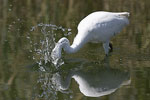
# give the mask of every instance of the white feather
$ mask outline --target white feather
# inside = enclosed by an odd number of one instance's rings
[[[61,50],[56,50],[56,48],[60,49],[64,48],[64,52],[65,51],[68,53],[74,53],[78,51],[81,47],[88,42],[103,42],[103,46],[106,54],[108,54],[109,48],[109,42],[111,38],[122,30],[125,25],[129,24],[129,19],[128,21],[129,13],[127,12],[119,12],[121,13],[111,12],[99,11],[91,14],[86,17],[79,23],[78,28],[78,33],[74,39],[73,43],[70,47],[70,44],[67,38],[63,38],[58,41],[59,45],[56,45],[52,52],[52,55],[55,56],[55,54],[53,52],[58,53],[59,57],[56,58],[60,58],[61,56],[60,54]],[[61,47],[58,47],[59,46]]]

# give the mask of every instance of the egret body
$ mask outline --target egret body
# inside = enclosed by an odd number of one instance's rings
[[[57,59],[61,58],[61,51],[63,48],[65,52],[68,53],[74,53],[78,51],[79,49],[83,47],[83,45],[89,42],[92,42],[97,43],[101,42],[103,43],[104,51],[105,49],[105,54],[108,55],[109,51],[110,50],[112,49],[112,45],[110,45],[110,39],[118,33],[128,24],[129,24],[129,19],[128,21],[129,13],[127,12],[111,12],[99,11],[90,14],[81,21],[78,26],[78,32],[71,46],[70,47],[70,43],[68,39],[64,37],[59,40],[55,47],[52,51],[51,55],[53,59]]]

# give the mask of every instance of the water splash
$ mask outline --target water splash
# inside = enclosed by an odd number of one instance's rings
[[[58,96],[56,95],[58,95],[54,85],[53,85],[51,80],[52,74],[50,73],[43,73],[42,75],[41,73],[37,82],[37,85],[41,86],[36,88],[40,89],[39,88],[43,91],[41,93],[37,93],[37,96],[34,97],[43,98],[46,100],[57,100],[58,98]]]
[[[59,67],[65,62],[61,59],[60,59],[56,61],[53,58],[52,60],[51,54],[52,50],[55,46],[56,44],[55,40],[56,34],[61,33],[66,36],[71,34],[71,29],[63,28],[63,27],[50,24],[45,24],[41,23],[37,25],[32,27],[29,32],[27,38],[30,44],[30,48],[29,52],[31,53],[30,59],[31,57],[37,64],[40,71],[39,76],[37,82],[37,84],[34,89],[35,93],[33,97],[33,99],[36,98],[43,98],[46,100],[57,100],[58,98],[57,89],[55,85],[54,83],[53,85],[52,79],[53,73],[54,75],[58,68]],[[36,88],[38,92],[39,88],[42,92],[40,93],[36,93]]]
[[[55,40],[56,34],[61,33],[66,36],[71,34],[71,29],[65,28],[61,27],[63,26],[58,26],[51,24],[45,24],[41,23],[37,25],[32,27],[30,30],[29,36],[27,36],[27,39],[31,40],[30,41],[31,46],[33,50],[29,50],[35,53],[33,57],[34,61],[35,59],[38,64],[39,64],[39,69],[40,67],[41,71],[44,71],[45,67],[42,65],[46,65],[49,61],[51,63],[57,68],[63,64],[64,64],[63,60],[61,59],[52,59],[51,54],[52,49],[54,48],[56,44]],[[34,38],[36,37],[30,38],[32,37],[31,34],[33,34],[38,38],[33,40],[33,38]],[[38,41],[33,41],[36,40]]]

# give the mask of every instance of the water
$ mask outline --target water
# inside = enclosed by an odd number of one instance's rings
[[[117,100],[149,100],[150,96],[150,42],[149,38],[150,28],[150,13],[149,9],[150,5],[150,0],[141,1],[131,0],[133,1],[125,0],[127,1],[121,0],[106,1],[100,0],[70,0],[66,1],[62,0],[50,0],[41,1],[21,0],[23,1],[15,0],[11,1],[7,0],[0,0],[0,11],[2,11],[0,15],[0,100]],[[70,54],[62,53],[62,59],[60,59],[56,65],[52,63],[52,60],[50,54],[56,43],[61,37],[67,37],[71,43],[77,32],[76,28],[81,19],[82,19],[90,13],[99,10],[120,12],[121,11],[127,11],[131,13],[129,26],[123,29],[123,31],[112,39],[114,49],[108,58],[105,56],[102,44],[94,44],[90,43],[85,45],[80,51],[74,54]]]

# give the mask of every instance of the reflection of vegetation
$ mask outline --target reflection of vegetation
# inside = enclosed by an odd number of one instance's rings
[[[31,80],[35,80],[37,74],[33,73],[27,73],[22,66],[28,63],[32,63],[32,58],[29,58],[29,56],[32,57],[32,53],[29,53],[30,45],[26,38],[26,36],[31,26],[36,25],[41,22],[46,23],[50,23],[64,26],[73,29],[73,33],[76,33],[76,27],[80,20],[88,14],[94,11],[100,10],[115,11],[129,11],[131,14],[131,19],[130,17],[131,22],[130,26],[116,38],[113,41],[115,45],[119,47],[124,49],[116,55],[110,58],[113,65],[117,64],[118,62],[128,66],[131,70],[134,78],[133,84],[134,86],[132,91],[126,94],[130,95],[134,92],[137,99],[147,99],[149,92],[149,87],[148,82],[149,70],[145,68],[150,65],[149,59],[150,49],[150,39],[149,41],[150,36],[149,31],[150,33],[150,9],[149,11],[150,0],[0,0],[0,34],[0,99],[9,100],[21,99],[24,100],[30,99],[32,95],[32,88],[31,84],[35,83]],[[97,60],[94,54],[88,56],[83,54],[85,58]],[[79,56],[83,53],[85,49],[89,49],[89,45],[78,54],[71,56]],[[31,35],[34,37],[41,36],[35,32]],[[72,40],[75,34],[72,34],[68,39]],[[124,97],[120,93],[119,95],[119,99]],[[123,61],[119,60],[122,55],[123,57]],[[135,66],[140,68],[131,68]],[[140,70],[140,72],[136,73],[137,70]],[[140,76],[143,79],[139,79]],[[128,96],[132,98],[134,96]]]

